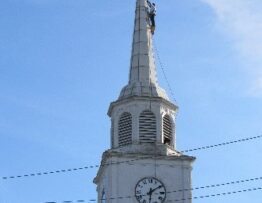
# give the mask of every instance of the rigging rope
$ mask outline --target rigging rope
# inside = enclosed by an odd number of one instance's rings
[[[158,62],[162,71],[163,75],[168,87],[168,89],[171,95],[172,99],[175,103],[176,104],[177,104],[177,100],[175,99],[175,95],[173,89],[172,89],[169,81],[165,70],[164,67],[164,66],[160,57],[159,52],[156,45],[155,41],[153,38],[153,43],[154,47],[153,45],[157,58]]]

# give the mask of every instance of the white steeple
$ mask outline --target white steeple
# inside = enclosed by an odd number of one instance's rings
[[[136,4],[136,10],[134,28],[131,61],[130,66],[129,81],[128,85],[123,88],[120,95],[119,99],[126,98],[132,96],[142,96],[161,97],[167,100],[169,100],[167,95],[164,90],[159,87],[157,81],[155,61],[154,56],[153,49],[153,45],[152,34],[150,28],[148,15],[147,10],[148,6],[146,0],[138,0]]]
[[[118,99],[110,104],[108,114],[111,119],[111,148],[104,152],[99,170],[93,182],[97,185],[98,203],[108,202],[109,203],[149,203],[154,202],[158,203],[171,202],[176,200],[180,203],[192,203],[192,197],[191,190],[183,190],[191,188],[191,176],[192,164],[195,158],[184,155],[176,150],[176,137],[175,128],[176,115],[178,107],[169,100],[165,91],[158,86],[156,74],[156,69],[153,50],[152,35],[147,10],[147,0],[136,0],[135,26],[134,27],[132,52],[128,85],[123,88]],[[171,192],[181,190],[179,193]]]
[[[157,80],[156,68],[153,47],[153,39],[148,11],[148,5],[147,0],[136,0],[136,6],[134,27],[129,79],[128,84],[123,88],[117,101],[111,103],[108,114],[111,118],[112,123],[111,130],[111,148],[132,152],[149,153],[156,153],[156,151],[161,154],[175,153],[175,118],[178,107],[170,101],[165,91],[159,87]]]

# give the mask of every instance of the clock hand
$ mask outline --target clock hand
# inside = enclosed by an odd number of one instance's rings
[[[150,187],[151,191],[150,189],[151,194],[156,190],[160,189],[161,187],[162,189],[162,185],[161,185],[156,188],[152,190]]]
[[[149,196],[149,203],[151,203],[152,197],[152,188],[149,189],[151,190],[147,193]]]
[[[149,192],[146,194],[148,195],[152,194],[152,188],[150,188]]]

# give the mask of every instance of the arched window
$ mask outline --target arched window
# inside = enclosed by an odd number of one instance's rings
[[[119,120],[118,126],[119,144],[120,148],[122,146],[128,145],[132,143],[132,117],[130,113],[125,112],[125,113],[122,114]]]
[[[165,115],[163,118],[163,128],[164,144],[166,144],[171,145],[172,143],[172,138],[173,132],[172,125],[172,121],[169,115]]]
[[[154,143],[156,140],[156,118],[154,114],[150,111],[148,110],[141,112],[139,119],[139,134],[140,142],[145,143]]]

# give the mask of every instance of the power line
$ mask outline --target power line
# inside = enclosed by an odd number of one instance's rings
[[[198,196],[185,198],[179,199],[169,200],[165,202],[176,202],[188,200],[197,199],[211,198],[214,197],[224,196],[236,194],[245,193],[255,191],[262,190],[261,186],[256,188],[250,188],[241,190],[233,191],[227,191],[227,192],[211,194]],[[63,201],[60,203],[76,203],[85,202],[83,203],[90,202],[95,202],[98,200],[94,199],[91,199],[87,200],[83,200],[67,201]],[[132,198],[135,196],[127,196],[125,197],[121,197],[113,198],[115,199],[119,199]],[[44,202],[47,203],[59,203],[61,202],[52,201],[50,202]],[[114,199],[112,198],[108,198],[104,199],[99,199],[102,200],[112,200]]]
[[[95,168],[99,168],[99,165],[92,165],[88,166],[75,168],[65,169],[50,171],[43,172],[31,173],[23,175],[9,176],[2,177],[3,180],[12,179],[24,178],[40,176],[47,175],[64,173],[77,171],[91,169]],[[259,135],[259,136],[244,138],[237,140],[225,142],[217,144],[200,147],[181,151],[182,153],[187,152],[198,151],[213,148],[219,147],[232,144],[244,142],[256,139],[262,138],[262,135]],[[115,162],[103,164],[101,164],[102,166],[105,165],[110,165],[117,164],[128,163],[144,159],[155,158],[155,156],[146,156],[142,157],[125,161]],[[160,157],[162,156],[157,156]]]
[[[7,177],[3,177],[1,178],[5,180],[7,179],[24,178],[29,177],[40,176],[54,174],[62,173],[71,172],[82,170],[90,169],[94,168],[98,168],[100,166],[98,165],[92,165],[83,167],[75,168],[65,169],[50,171],[44,172],[32,173],[23,175],[11,176]]]
[[[262,180],[262,177],[255,177],[257,178],[252,178],[239,180],[231,181],[223,183],[214,184],[203,186],[196,187],[187,189],[182,189],[169,192],[166,193],[174,193],[179,192],[190,191],[204,189],[219,187],[238,184],[249,182],[252,182]]]
[[[205,146],[192,149],[185,150],[181,151],[182,153],[187,152],[197,151],[202,150],[218,147],[232,144],[248,141],[261,138],[262,136],[262,135],[257,136],[244,138],[237,140],[230,141],[217,144],[211,145],[209,145]]]
[[[177,202],[185,200],[198,199],[211,198],[213,197],[224,196],[236,194],[250,192],[260,190],[262,190],[261,186],[256,188],[252,188],[241,190],[235,191],[231,191],[220,193],[206,195],[198,196],[190,198],[187,198],[172,200],[166,202]]]

